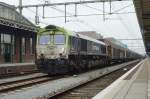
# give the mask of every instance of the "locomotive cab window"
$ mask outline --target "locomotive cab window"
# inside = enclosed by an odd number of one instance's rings
[[[51,38],[51,36],[49,35],[43,35],[39,37],[39,44],[43,45],[46,44],[50,44]]]
[[[71,50],[77,50],[77,45],[78,47],[77,42],[78,44],[77,39],[76,37],[71,37]]]
[[[60,34],[56,34],[55,36],[54,34],[54,43],[57,44],[65,44],[65,35]]]

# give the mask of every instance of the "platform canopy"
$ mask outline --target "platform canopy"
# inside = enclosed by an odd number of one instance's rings
[[[15,28],[19,28],[19,29],[31,31],[36,32],[36,26],[33,24],[23,16],[21,15],[17,12],[15,7],[11,5],[5,4],[7,3],[0,2],[0,25],[3,25]]]
[[[146,50],[146,52],[150,54],[150,0],[133,0],[134,2],[135,8],[137,15],[140,27],[144,42]]]

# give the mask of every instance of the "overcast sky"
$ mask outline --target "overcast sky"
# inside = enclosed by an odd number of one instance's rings
[[[133,39],[142,38],[136,16],[134,8],[133,2],[129,0],[130,1],[123,1],[113,2],[112,5],[112,12],[115,13],[125,13],[123,14],[109,14],[105,15],[105,22],[103,19],[103,15],[83,16],[71,17],[67,17],[67,22],[65,23],[64,17],[58,18],[42,18],[42,8],[39,8],[38,12],[40,20],[40,22],[39,26],[44,26],[49,24],[53,24],[64,27],[70,30],[75,31],[96,31],[105,37],[113,37],[117,39]],[[90,4],[78,5],[77,14],[80,15],[98,14],[102,14],[103,8],[102,3],[96,3],[94,4]],[[121,40],[126,44],[127,44],[129,48],[140,53],[145,53],[143,42],[142,40]],[[46,7],[45,13],[45,17],[65,16],[64,15],[64,6],[57,6],[53,7]],[[28,19],[34,23],[35,23],[35,8],[26,8],[28,9],[23,9],[23,15],[28,18]],[[47,0],[23,0],[23,5],[40,4],[44,3]],[[67,6],[67,15],[74,15],[75,11],[75,7],[76,6],[72,5],[71,6]],[[20,0],[0,0],[2,2],[4,2],[13,5],[18,6],[19,2],[18,1]],[[82,0],[48,0],[50,3],[61,2],[80,1]],[[110,12],[109,7],[110,9],[109,3],[105,3],[105,9],[106,13]]]

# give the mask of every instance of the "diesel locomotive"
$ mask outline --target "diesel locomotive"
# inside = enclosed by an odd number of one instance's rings
[[[70,72],[78,72],[91,69],[100,67],[107,66],[111,63],[116,61],[121,62],[129,60],[132,60],[140,57],[140,55],[134,52],[133,52],[126,48],[121,46],[117,46],[108,40],[99,40],[80,34],[76,33],[54,25],[49,25],[39,31],[37,38],[37,58],[36,62],[35,62],[38,68],[41,72],[46,73],[50,75],[60,74],[64,74]]]

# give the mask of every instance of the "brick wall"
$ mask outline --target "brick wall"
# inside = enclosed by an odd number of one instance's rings
[[[20,50],[21,52],[21,41],[22,37],[25,37],[26,41],[25,39],[26,43],[25,42],[26,46],[25,44],[26,48],[26,52],[25,55],[22,55],[22,62],[34,62],[35,60],[35,52],[36,54],[35,50],[36,42],[35,44],[36,40],[35,42],[36,38],[36,33],[31,32],[17,29],[13,29],[9,27],[6,28],[5,26],[6,29],[2,28],[5,30],[8,30],[3,32],[3,33],[7,32],[5,33],[13,35],[15,36],[15,43],[14,41],[15,45],[14,43],[15,49],[14,47],[15,51],[15,52],[12,56],[12,63],[20,63],[20,56],[21,58],[20,54],[21,56]],[[30,44],[30,40],[31,36],[33,38],[33,42],[34,46],[33,44],[34,49],[33,47],[34,52],[32,53],[30,53],[30,47],[31,49]],[[1,48],[0,51],[0,64],[2,63],[6,63],[4,61],[4,57],[5,56],[1,55]],[[1,30],[1,27],[0,30],[2,31],[4,30]]]

